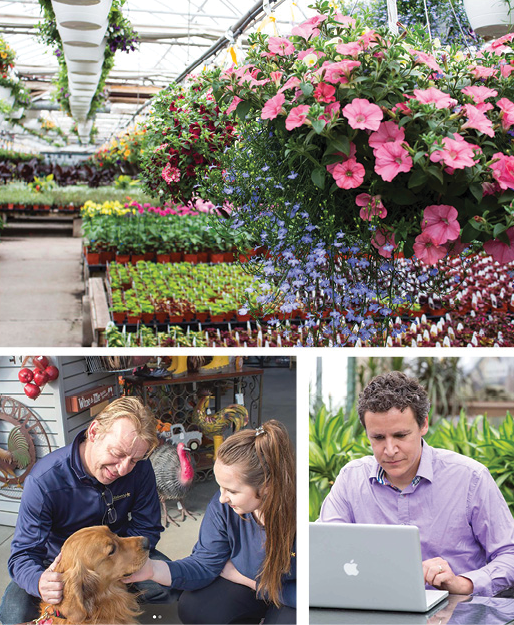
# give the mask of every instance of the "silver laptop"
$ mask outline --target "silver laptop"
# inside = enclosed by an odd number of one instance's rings
[[[423,576],[421,551],[418,527],[412,526],[330,523],[310,523],[310,605],[314,607],[416,612],[426,612],[449,595],[447,591],[426,590]]]

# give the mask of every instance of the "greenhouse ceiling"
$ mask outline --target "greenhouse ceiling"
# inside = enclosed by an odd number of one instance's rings
[[[142,119],[149,111],[148,100],[161,89],[174,80],[180,78],[197,63],[199,69],[210,64],[231,64],[229,49],[234,30],[244,22],[234,38],[233,51],[239,59],[243,58],[248,33],[260,28],[271,34],[287,35],[293,26],[314,14],[308,7],[312,0],[236,0],[173,0],[126,0],[122,12],[131,22],[140,39],[139,49],[129,53],[118,51],[115,56],[115,64],[107,79],[106,86],[109,95],[105,107],[98,112],[94,122],[99,131],[94,143],[98,146],[128,126]],[[52,80],[58,69],[58,62],[53,49],[37,41],[36,25],[42,19],[39,0],[0,0],[0,33],[16,53],[16,71],[32,93],[32,107],[41,111],[39,115],[55,123],[69,137],[67,150],[91,151],[95,147],[79,145],[78,138],[69,133],[75,121],[61,112],[52,100]],[[48,151],[56,150],[36,138],[24,134],[16,125],[7,133],[2,131],[2,142],[9,141],[12,146],[19,144]],[[218,43],[219,51],[208,59],[202,59]]]

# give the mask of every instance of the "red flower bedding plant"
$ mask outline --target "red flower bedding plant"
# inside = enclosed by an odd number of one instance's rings
[[[207,169],[218,166],[218,154],[233,141],[235,133],[235,124],[222,114],[222,110],[215,100],[209,87],[200,79],[192,79],[187,87],[172,84],[154,98],[153,115],[145,127],[146,131],[142,164],[143,187],[152,195],[158,194],[162,201],[171,201],[185,204],[197,196],[195,188],[199,179]]]

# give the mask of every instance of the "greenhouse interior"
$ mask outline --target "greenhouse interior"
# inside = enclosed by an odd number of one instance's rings
[[[181,3],[132,0],[0,0],[0,340],[3,346],[138,347],[506,347],[514,345],[514,153],[514,31],[511,0],[239,0],[186,0]]]

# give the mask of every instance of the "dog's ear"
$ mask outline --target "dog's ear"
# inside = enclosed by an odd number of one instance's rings
[[[95,605],[95,596],[98,590],[99,575],[93,571],[88,569],[77,561],[72,569],[68,569],[64,574],[64,598],[62,604],[62,609],[69,623],[82,623],[86,618],[91,616]]]

